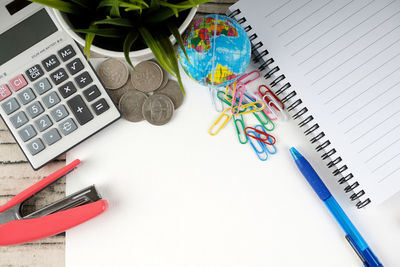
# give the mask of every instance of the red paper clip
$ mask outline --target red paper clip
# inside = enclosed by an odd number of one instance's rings
[[[273,136],[265,132],[252,127],[246,127],[245,129],[245,133],[247,136],[264,143],[268,145],[274,145],[276,142],[276,138]],[[261,137],[257,137],[256,135],[252,135],[251,132],[253,132],[257,133],[261,136],[265,136],[265,138]],[[272,141],[269,140],[271,139]]]
[[[270,106],[272,106],[279,112],[284,109],[284,105],[282,101],[272,92],[272,90],[265,85],[260,85],[258,89],[258,91],[265,102],[268,105],[271,100],[274,99],[281,107],[281,109],[280,109],[273,103],[270,104]],[[261,89],[265,87],[265,91]]]

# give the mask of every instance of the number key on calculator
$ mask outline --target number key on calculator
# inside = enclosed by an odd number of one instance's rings
[[[0,114],[23,151],[33,168],[37,169],[105,127],[120,118],[120,113],[113,103],[93,69],[75,42],[58,25],[51,10],[36,4],[31,4],[24,8],[25,12],[0,17],[2,25],[0,32],[0,47],[8,46],[14,41],[9,38],[2,38],[5,34],[19,36],[30,36],[27,40],[18,44],[14,49],[0,55]],[[35,35],[29,34],[32,25],[42,25],[36,29]]]

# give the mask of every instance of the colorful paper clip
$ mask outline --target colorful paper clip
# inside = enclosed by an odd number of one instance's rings
[[[223,129],[232,117],[234,115],[230,112],[230,108],[226,108],[221,114],[218,118],[212,125],[209,130],[209,134],[213,136],[214,136],[219,133],[220,130]],[[214,132],[214,128],[218,128],[215,130]]]
[[[275,99],[268,99],[266,95],[263,98],[266,104],[266,111],[267,109],[270,113],[270,115],[267,116],[272,119],[273,118],[276,120],[278,119],[282,121],[286,121],[288,118],[285,111],[282,109],[279,103],[277,103]],[[271,113],[274,116],[274,117],[271,116]],[[267,99],[265,99],[266,97]]]
[[[253,114],[261,125],[265,128],[264,129],[270,132],[274,130],[275,129],[275,125],[269,117],[264,112],[258,111],[259,112],[254,112]]]
[[[242,84],[246,86],[247,85],[256,80],[261,76],[261,73],[259,71],[255,70],[247,74],[242,75],[237,81],[237,82]],[[231,90],[232,88],[232,83],[231,85]],[[254,77],[251,77],[252,76]]]
[[[238,106],[234,106],[232,102],[231,112],[235,115],[238,115],[239,112],[241,107],[245,91],[246,88],[244,84],[240,83],[236,84],[236,82],[233,91],[233,95],[231,103],[235,98],[237,105]],[[234,108],[237,107],[236,109]]]
[[[268,154],[265,149],[264,143],[256,139],[254,143],[250,137],[249,142],[251,146],[255,152],[258,158],[262,161],[266,161],[268,158]],[[258,136],[256,135],[258,134],[253,131],[248,131],[248,133],[253,134],[254,136]],[[257,145],[254,144],[256,143]]]
[[[269,134],[263,130],[259,130],[255,128],[251,127],[246,127],[245,129],[245,133],[247,136],[260,141],[266,144],[270,145],[274,145],[276,141],[275,137]],[[259,134],[262,136],[258,137],[257,135],[251,135],[251,132],[254,132]],[[262,137],[263,136],[265,137]]]
[[[275,100],[273,106],[275,108],[279,111],[284,109],[284,105],[282,101],[272,92],[272,90],[265,85],[260,85],[258,89],[258,91],[262,98],[266,103],[267,105],[271,100]],[[279,105],[275,105],[277,102]],[[278,107],[280,106],[280,110]]]
[[[263,142],[264,147],[265,145],[265,150],[267,153],[272,155],[277,153],[277,149],[275,145],[273,144],[271,145]],[[257,128],[255,129],[262,131],[264,131],[264,128],[260,125],[258,125],[254,127]],[[273,141],[271,137],[270,137],[268,137],[268,138],[271,144]],[[260,135],[256,133],[256,136],[261,138],[261,136]],[[270,150],[269,147],[272,147],[273,149],[274,150]]]
[[[262,111],[265,107],[265,104],[261,101],[257,101],[249,103],[241,106],[241,110],[237,111],[239,112],[234,112],[235,115],[241,115],[253,113],[258,111]],[[233,109],[235,110],[240,108],[237,106],[236,105]]]
[[[233,119],[237,134],[239,142],[242,144],[246,144],[248,141],[248,137],[245,133],[245,127],[246,129],[244,122],[243,115],[233,115]]]
[[[217,89],[213,87],[209,87],[209,91],[212,104],[214,107],[216,111],[221,112],[225,109],[224,108],[223,104],[217,96],[218,91]]]

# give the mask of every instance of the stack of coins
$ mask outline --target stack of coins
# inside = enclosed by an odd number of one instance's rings
[[[144,61],[135,66],[134,70],[130,71],[125,63],[116,59],[108,59],[100,64],[97,70],[99,76],[107,90],[112,100],[118,105],[124,119],[133,122],[137,122],[145,120],[154,125],[163,125],[170,121],[175,110],[180,107],[183,102],[184,96],[177,82],[173,80],[169,80],[168,72],[162,68],[159,64],[153,61]]]

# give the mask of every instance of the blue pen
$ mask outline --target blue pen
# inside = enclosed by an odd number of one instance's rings
[[[345,237],[363,262],[364,266],[368,267],[383,266],[379,261],[355,227],[339,205],[328,189],[310,164],[293,146],[290,150],[297,166],[310,185],[324,203],[340,225],[344,231],[346,235]]]

